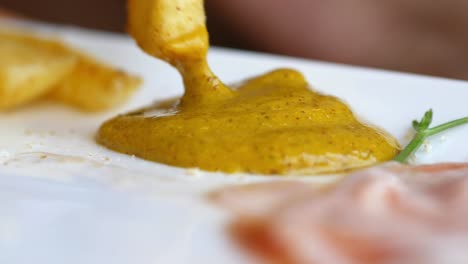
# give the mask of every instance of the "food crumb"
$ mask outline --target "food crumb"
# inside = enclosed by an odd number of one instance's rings
[[[415,163],[416,161],[416,157],[417,159],[416,154],[411,154],[408,159],[410,163]]]
[[[430,153],[432,150],[432,144],[431,146],[430,142],[426,141],[423,143],[424,150],[426,153]]]
[[[40,143],[27,143],[26,146],[27,149],[32,150],[39,148],[42,144]]]
[[[104,158],[103,156],[103,160],[104,164],[110,164],[111,163],[111,159],[109,157],[105,156]]]
[[[94,161],[100,164],[98,165],[100,166],[107,165],[111,163],[111,158],[107,156],[104,156],[100,155],[97,153],[88,152],[87,155],[90,158]]]
[[[192,176],[199,177],[201,174],[199,169],[195,168],[189,168],[191,169],[187,169],[186,172],[187,175]]]
[[[25,128],[24,133],[26,136],[31,136],[33,134],[32,130],[28,129],[26,129]]]
[[[8,161],[11,157],[11,155],[8,151],[4,150],[0,150],[0,163],[4,163]]]

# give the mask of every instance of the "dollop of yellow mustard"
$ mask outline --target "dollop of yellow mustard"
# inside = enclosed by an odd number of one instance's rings
[[[233,89],[227,87],[211,72],[206,61],[206,54],[208,47],[207,33],[204,25],[203,0],[131,0],[129,7],[129,27],[138,44],[148,53],[166,61],[178,69],[184,79],[185,93],[181,99],[160,103],[142,110],[117,117],[103,124],[97,135],[98,142],[111,149],[153,161],[186,168],[198,168],[209,171],[242,172],[261,174],[286,174],[295,173],[304,174],[335,173],[368,166],[392,159],[399,150],[398,142],[384,131],[360,122],[345,103],[334,97],[321,94],[312,90],[299,72],[288,69],[280,69],[252,79]],[[167,28],[169,23],[160,23],[165,19],[177,24],[173,31]],[[179,16],[181,23],[174,22]]]
[[[98,140],[102,144],[117,151],[138,156],[150,160],[181,167],[195,167],[210,171],[239,172],[266,174],[279,174],[296,173],[305,174],[334,173],[372,165],[380,161],[390,160],[397,154],[398,145],[394,139],[383,131],[361,123],[354,116],[350,109],[336,97],[322,95],[310,90],[302,75],[294,70],[281,69],[247,81],[226,98],[203,104],[187,105],[179,104],[175,101],[162,103],[134,113],[117,117],[104,124],[99,132]]]

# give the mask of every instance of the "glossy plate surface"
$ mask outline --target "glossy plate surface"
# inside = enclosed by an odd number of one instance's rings
[[[63,106],[41,102],[14,112],[0,114],[0,263],[21,264],[141,263],[204,263],[248,263],[225,236],[224,229],[229,216],[205,201],[204,194],[211,189],[224,185],[268,180],[272,178],[249,175],[228,175],[175,168],[148,162],[109,151],[95,144],[93,138],[98,127],[105,120],[113,116],[148,104],[155,100],[176,96],[182,94],[182,83],[177,73],[166,64],[144,55],[128,37],[56,26],[22,23],[21,26],[60,38],[106,61],[143,76],[145,80],[145,86],[130,103],[121,109],[98,115],[81,114]],[[468,82],[443,79],[338,65],[281,57],[213,48],[209,57],[213,70],[226,82],[235,82],[280,67],[289,67],[301,70],[315,89],[340,97],[350,104],[356,113],[366,120],[386,129],[405,144],[412,120],[420,117],[429,107],[435,111],[434,125],[468,115]],[[468,161],[468,127],[462,127],[431,139],[417,155],[418,162],[457,161]],[[315,177],[307,180],[319,182],[330,181],[330,177]],[[10,27],[19,23],[3,21],[0,26]]]

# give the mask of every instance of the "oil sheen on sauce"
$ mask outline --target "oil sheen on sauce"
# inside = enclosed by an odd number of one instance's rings
[[[311,90],[305,79],[299,72],[289,69],[279,69],[248,80],[238,87],[230,88],[223,84],[211,71],[206,61],[206,55],[209,45],[204,19],[199,27],[191,26],[166,40],[146,36],[152,32],[162,31],[161,23],[145,25],[139,21],[143,9],[136,2],[135,7],[129,6],[129,28],[140,47],[152,55],[165,60],[178,69],[184,79],[185,93],[181,99],[159,103],[139,111],[119,116],[104,123],[98,132],[97,139],[99,143],[113,150],[157,162],[185,168],[198,168],[209,171],[242,172],[261,174],[306,174],[335,173],[368,166],[392,159],[399,150],[398,143],[386,132],[361,122],[355,117],[348,106],[335,97],[323,95]],[[194,5],[201,3],[199,14],[204,17],[202,2],[193,0]],[[187,15],[180,6],[173,6],[183,16]],[[143,34],[142,24],[149,28],[149,33]],[[156,3],[171,5],[171,1],[167,0]],[[192,16],[197,16],[191,7]],[[156,20],[165,18],[160,15]]]

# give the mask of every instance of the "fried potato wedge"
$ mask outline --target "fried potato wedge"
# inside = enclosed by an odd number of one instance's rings
[[[7,33],[0,32],[0,110],[8,110],[31,101],[49,92],[55,85],[72,72],[77,60],[76,55],[51,48],[46,49],[40,48],[23,38]]]
[[[103,111],[120,105],[129,99],[141,84],[142,80],[138,77],[131,75],[98,61],[93,58],[65,45],[60,41],[36,37],[29,33],[9,32],[0,32],[0,110],[9,109],[17,105],[27,103],[39,97],[45,96],[72,106],[82,111],[90,112]],[[12,94],[11,90],[17,91]]]
[[[174,58],[184,58],[189,59],[195,57],[194,59],[205,58],[208,47],[208,33],[205,26],[204,0],[128,0],[128,30],[143,50],[150,54],[168,62],[174,64]]]
[[[90,112],[103,111],[120,105],[127,101],[134,93],[142,83],[141,79],[98,62],[92,58],[85,55],[81,55],[72,73],[61,81],[51,90],[50,94],[51,98],[56,99],[66,104],[76,107],[80,110]]]
[[[186,106],[213,102],[233,95],[233,93],[211,70],[206,59],[209,46],[209,41],[203,0],[128,0],[128,30],[141,48],[147,53],[169,63],[177,69],[183,78],[185,93],[181,100],[181,105]]]

